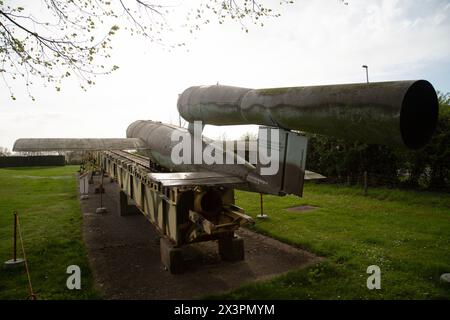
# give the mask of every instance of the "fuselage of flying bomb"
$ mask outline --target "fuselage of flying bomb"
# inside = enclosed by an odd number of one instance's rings
[[[255,189],[263,188],[267,184],[264,180],[257,172],[255,167],[243,158],[236,154],[231,150],[225,150],[212,140],[201,135],[201,130],[194,129],[192,132],[184,128],[159,122],[148,120],[138,120],[129,125],[126,132],[127,138],[138,138],[144,141],[148,148],[145,152],[151,159],[163,167],[171,171],[180,172],[189,172],[212,171],[228,175],[236,176],[249,183]],[[222,159],[234,159],[233,164],[217,163],[205,163],[204,156],[212,144],[215,148],[214,153],[219,153]],[[174,155],[178,155],[181,146],[185,146],[182,152],[185,160],[181,163],[174,160]],[[185,152],[189,151],[189,155],[187,158]]]

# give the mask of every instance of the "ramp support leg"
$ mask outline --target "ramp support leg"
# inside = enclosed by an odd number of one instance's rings
[[[160,240],[160,247],[161,261],[163,265],[170,273],[175,274],[181,273],[183,270],[183,259],[182,250],[173,246],[168,239],[161,237]]]
[[[139,210],[135,205],[131,205],[130,206],[128,197],[126,193],[122,191],[119,191],[120,195],[120,206],[119,210],[120,212],[120,216],[127,216],[132,215],[139,214]]]
[[[219,254],[222,260],[229,261],[237,261],[244,260],[245,253],[244,252],[244,244],[243,239],[235,236],[236,237],[228,237],[219,239],[218,242]]]

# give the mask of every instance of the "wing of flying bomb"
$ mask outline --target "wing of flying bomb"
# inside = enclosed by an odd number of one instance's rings
[[[245,184],[246,181],[236,176],[216,172],[206,171],[200,172],[184,172],[162,173],[149,173],[149,177],[154,181],[161,183],[164,187],[185,186],[213,186],[236,185]],[[306,170],[305,173],[305,180],[312,180],[323,179],[327,177],[314,172]]]
[[[305,171],[304,180],[313,180],[326,179],[326,177],[318,173],[312,171],[306,170]]]
[[[142,140],[138,138],[41,138],[25,138],[16,140],[12,151],[26,152],[49,151],[91,151],[114,150],[131,150],[146,149],[147,147],[146,143]]]
[[[217,186],[245,184],[246,181],[236,176],[215,172],[205,171],[200,172],[185,172],[163,173],[149,173],[149,177],[154,181],[161,183],[164,187],[183,186]]]

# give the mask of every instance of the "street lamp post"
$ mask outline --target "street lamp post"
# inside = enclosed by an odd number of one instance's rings
[[[369,83],[368,68],[368,66],[367,65],[363,65],[362,68],[366,69],[366,75],[367,83]]]

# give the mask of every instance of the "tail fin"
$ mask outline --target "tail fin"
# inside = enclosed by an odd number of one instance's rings
[[[270,127],[260,127],[258,134],[258,161],[256,166],[259,173],[264,180],[268,182],[268,186],[277,194],[293,194],[302,197],[305,174],[305,168],[308,139],[304,136],[297,133],[278,128]]]

